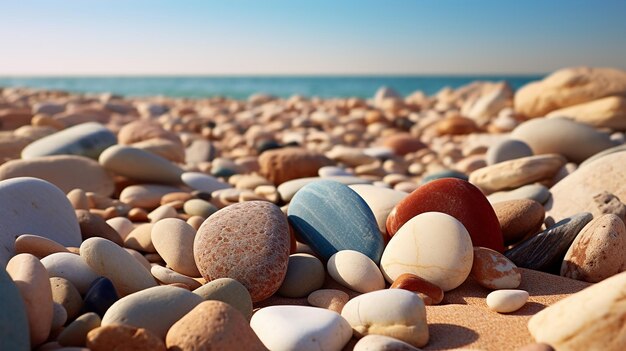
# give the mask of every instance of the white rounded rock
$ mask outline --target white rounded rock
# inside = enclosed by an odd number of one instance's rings
[[[516,311],[525,305],[528,300],[529,296],[528,292],[523,290],[509,289],[495,290],[486,296],[486,303],[489,308],[490,309],[496,312],[503,313],[507,313]]]
[[[396,205],[409,194],[405,192],[366,184],[357,184],[348,186],[363,198],[373,212],[377,222],[379,229],[383,234],[386,233],[386,221],[389,214]]]
[[[216,178],[212,176],[203,173],[197,172],[184,172],[181,176],[183,183],[196,190],[208,193],[210,194],[214,191],[223,189],[232,188],[229,184],[224,183],[220,181]]]
[[[438,286],[445,291],[451,290],[461,285],[467,278],[471,270],[473,262],[473,248],[471,239],[468,232],[461,222],[449,215],[437,212],[427,212],[414,217],[403,225],[391,239],[384,251],[381,260],[381,269],[387,281],[391,283],[404,273],[412,273]]]
[[[250,325],[264,345],[269,349],[274,351],[291,350],[308,351],[331,350],[341,350],[352,337],[352,330],[350,324],[336,312],[320,308],[305,306],[272,306],[263,308],[255,313],[251,320]]]
[[[114,229],[120,236],[123,240],[127,237],[130,232],[134,229],[134,225],[128,218],[124,217],[115,217],[107,220],[106,223]]]
[[[65,252],[61,252],[59,253],[54,253],[41,259],[41,262],[47,270],[50,277],[59,277],[64,278],[71,282],[82,295],[87,292],[92,282],[100,276],[93,270],[82,260],[80,256],[73,253]]]
[[[385,288],[385,281],[377,265],[368,257],[360,252],[352,250],[342,250],[331,256],[327,263],[328,274],[336,281],[342,285],[348,288],[361,293],[365,293]]]
[[[184,221],[176,218],[167,218],[159,221],[152,226],[151,233],[152,242],[156,250],[166,263],[170,267],[175,271],[184,275],[192,277],[199,277],[200,275],[193,256],[193,246],[196,230]]]

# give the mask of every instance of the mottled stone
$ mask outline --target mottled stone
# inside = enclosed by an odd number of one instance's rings
[[[139,351],[166,351],[165,344],[158,336],[146,329],[121,324],[98,327],[92,330],[87,334],[87,347],[92,351],[126,350]]]
[[[322,289],[312,292],[307,298],[307,302],[311,305],[317,307],[328,309],[335,312],[340,313],[345,305],[349,300],[349,296],[344,292],[340,290],[332,289]]]
[[[489,289],[515,289],[521,284],[521,273],[517,266],[506,257],[500,253],[490,249],[479,247],[474,247],[474,257],[472,269],[470,275],[481,285]]]
[[[494,203],[493,207],[501,226],[504,240],[508,244],[514,243],[530,235],[537,233],[540,229],[543,223],[545,215],[545,211],[542,205],[534,200],[522,199],[518,200],[511,200]]]
[[[323,155],[302,149],[298,148],[283,148],[264,152],[259,158],[260,173],[276,185],[278,185],[293,179],[316,176],[320,168],[331,164],[331,161]]]
[[[435,305],[440,303],[444,297],[444,291],[438,286],[414,274],[408,273],[404,273],[397,277],[393,282],[390,287],[391,288],[403,289],[417,293],[423,301],[425,305]]]

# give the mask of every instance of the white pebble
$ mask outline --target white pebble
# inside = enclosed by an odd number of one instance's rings
[[[493,311],[501,313],[507,313],[516,311],[525,305],[529,297],[528,292],[523,290],[509,289],[495,290],[489,294],[486,299],[487,306]]]

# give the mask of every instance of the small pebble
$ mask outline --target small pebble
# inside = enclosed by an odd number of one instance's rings
[[[508,313],[516,311],[525,305],[529,297],[529,293],[523,290],[505,289],[494,291],[487,295],[486,302],[487,306],[492,310],[499,313]]]

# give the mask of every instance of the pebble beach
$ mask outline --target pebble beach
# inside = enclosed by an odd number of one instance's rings
[[[262,92],[245,99],[225,98],[139,97],[0,86],[0,265],[0,350],[314,350],[524,350],[624,350],[626,346],[626,120],[626,70],[596,67],[568,67],[514,90],[506,81],[479,81],[429,94],[417,91],[405,96],[386,86],[369,98],[276,97]]]

